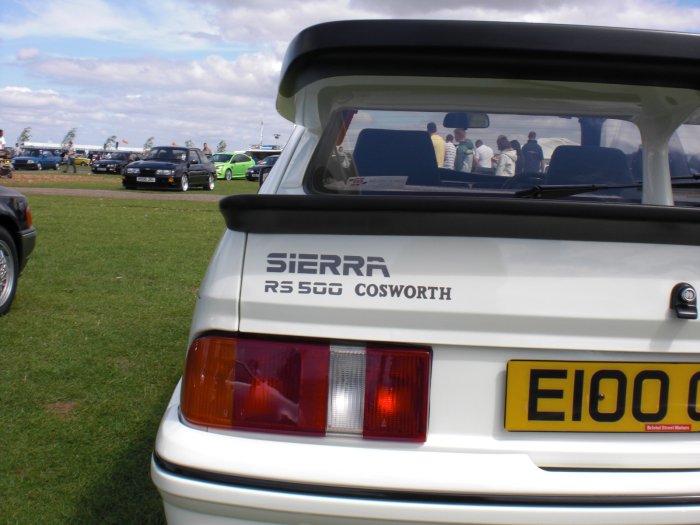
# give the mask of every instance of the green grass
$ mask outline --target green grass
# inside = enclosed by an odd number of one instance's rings
[[[159,421],[181,370],[197,289],[217,242],[225,227],[216,202],[114,200],[30,195],[30,203],[38,233],[36,249],[19,282],[18,292],[11,312],[0,320],[0,523],[81,524],[163,523],[161,502],[149,479],[149,461]]]

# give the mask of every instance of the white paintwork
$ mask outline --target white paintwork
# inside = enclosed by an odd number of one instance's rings
[[[671,289],[678,282],[700,283],[700,248],[692,246],[491,238],[242,234],[228,230],[223,236],[201,288],[190,337],[211,331],[236,332],[354,341],[374,341],[429,345],[433,350],[427,442],[420,444],[368,441],[352,435],[311,438],[192,428],[178,418],[179,387],[174,392],[158,433],[155,452],[165,460],[194,469],[251,478],[323,486],[449,494],[545,496],[690,496],[700,494],[700,451],[697,434],[595,434],[506,432],[503,427],[506,364],[513,359],[585,361],[700,362],[700,321],[677,320],[668,306]],[[668,137],[700,104],[700,95],[695,91],[595,84],[478,79],[339,77],[310,84],[291,99],[278,99],[279,112],[299,125],[262,188],[261,193],[303,194],[302,181],[326,118],[319,107],[405,108],[493,110],[550,115],[607,115],[631,118],[641,129],[645,155],[644,204],[673,205],[668,166]],[[700,506],[619,506],[432,504],[330,497],[249,489],[192,480],[162,472],[154,463],[151,476],[163,496],[169,523],[234,524],[447,524],[698,525]],[[383,257],[391,276],[314,275],[267,272],[267,255],[275,252]],[[449,298],[416,299],[362,296],[356,292],[372,284],[449,288]],[[343,295],[275,294],[265,290],[268,280],[286,280],[298,291],[300,282],[337,283]],[[336,99],[319,102],[322,90],[330,86]]]

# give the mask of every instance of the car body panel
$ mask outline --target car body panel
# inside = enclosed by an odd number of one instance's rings
[[[0,186],[0,238],[0,315],[4,315],[10,310],[17,291],[19,277],[24,269],[35,247],[37,233],[32,221],[28,200],[24,195],[12,189]]]
[[[214,166],[201,151],[195,148],[160,146],[151,149],[151,153],[144,159],[129,163],[122,171],[122,182],[124,187],[129,188],[162,189],[180,189],[183,176],[187,176],[190,187],[195,186],[208,187],[210,177],[215,175]]]
[[[15,169],[20,170],[32,169],[36,170],[47,169],[52,169],[56,170],[61,163],[61,158],[52,154],[49,150],[29,150],[21,155],[13,157],[12,160]]]
[[[31,223],[28,213],[29,205],[27,198],[20,193],[10,188],[0,186],[0,223],[8,229],[13,235],[19,250],[19,255],[20,269],[24,268],[34,248],[36,240],[36,229]]]
[[[245,174],[246,179],[250,181],[255,181],[260,180],[262,174],[263,181],[265,179],[267,174],[271,171],[276,162],[279,158],[279,155],[271,155],[266,157],[258,163],[248,168]]]
[[[91,163],[91,171],[96,174],[100,173],[121,174],[126,165],[136,160],[135,156],[132,154],[124,152],[117,152],[113,153],[108,153],[98,160]]]
[[[700,37],[609,29],[517,24],[385,20],[323,24],[302,32],[291,44],[283,66],[276,107],[298,126],[258,194],[227,197],[219,203],[227,226],[203,280],[188,342],[209,338],[235,345],[248,338],[364,350],[388,347],[431,350],[426,440],[400,441],[328,425],[320,436],[242,426],[193,422],[185,393],[199,388],[199,375],[176,386],[157,435],[151,473],[171,523],[556,524],[694,524],[700,522],[700,454],[698,450],[700,378],[700,321],[677,309],[677,286],[699,286],[700,226],[697,194],[677,194],[669,145],[677,127],[692,125],[700,100],[691,71],[699,65]],[[586,185],[530,183],[515,191],[505,176],[500,186],[479,186],[487,179],[440,171],[425,125],[429,113],[468,112],[487,114],[499,134],[504,115],[530,129],[537,116],[562,126],[580,123],[580,150],[608,148],[602,120],[633,122],[640,130],[644,162],[641,179],[623,188],[597,187],[589,196]],[[411,150],[387,139],[362,157],[362,137],[416,136],[416,145],[427,144],[427,154],[414,163]],[[239,379],[234,367],[217,369],[217,394]],[[244,411],[233,396],[208,401],[233,412]],[[365,396],[356,409],[363,418],[380,403]],[[412,169],[435,178],[408,181]],[[597,194],[597,190],[634,190],[620,195]]]
[[[255,165],[255,161],[243,152],[219,152],[212,157],[212,161],[216,168],[216,175],[218,179],[224,179],[228,180],[245,178],[246,172],[251,166]]]

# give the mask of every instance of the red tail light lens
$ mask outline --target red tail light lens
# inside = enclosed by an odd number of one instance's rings
[[[430,352],[426,350],[421,351],[374,348],[368,348],[366,360],[366,385],[363,435],[368,438],[383,439],[395,439],[425,442],[427,427],[429,369]]]
[[[189,351],[183,381],[181,408],[183,417],[194,424],[222,428],[234,428],[276,432],[290,432],[320,435],[325,432],[326,401],[328,386],[328,351],[326,345],[249,339],[236,339],[205,337],[194,342]]]
[[[186,420],[199,426],[277,433],[296,433],[310,435],[323,435],[329,433],[362,434],[365,438],[422,441],[426,439],[430,362],[431,354],[429,349],[366,348],[362,346],[337,346],[319,342],[218,337],[210,336],[195,340],[189,350],[182,384],[181,413]]]

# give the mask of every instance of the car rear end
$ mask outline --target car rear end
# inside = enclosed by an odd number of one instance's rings
[[[305,31],[292,43],[283,71],[278,108],[298,126],[260,194],[229,197],[220,202],[227,228],[201,286],[183,374],[163,417],[152,462],[152,477],[162,496],[169,523],[452,524],[691,524],[700,522],[700,407],[700,336],[695,288],[699,284],[700,227],[692,176],[683,177],[684,188],[673,187],[680,168],[669,161],[668,144],[691,135],[700,98],[675,60],[664,75],[651,67],[648,75],[657,85],[644,85],[629,54],[649,37],[652,50],[668,36],[577,28],[571,35],[592,38],[593,44],[562,43],[562,27],[491,24],[378,21],[329,24]],[[439,170],[424,124],[440,115],[446,132],[460,117],[473,137],[535,127],[568,135],[575,124],[583,153],[594,156],[642,140],[642,180],[626,172],[607,182],[596,165],[589,173],[591,183],[558,183],[551,172],[512,178]],[[495,64],[486,78],[463,78],[457,69],[436,68],[433,59],[468,33],[491,60],[512,66],[505,78]],[[538,59],[519,69],[512,53],[540,34]],[[416,48],[406,43],[408,34],[440,35]],[[671,37],[691,54],[696,38]],[[353,43],[351,36],[361,30],[378,42]],[[514,32],[503,42],[488,38],[506,29]],[[605,82],[613,64],[628,64]],[[336,67],[340,55],[347,69],[342,76]],[[385,56],[369,44],[384,45]]]

